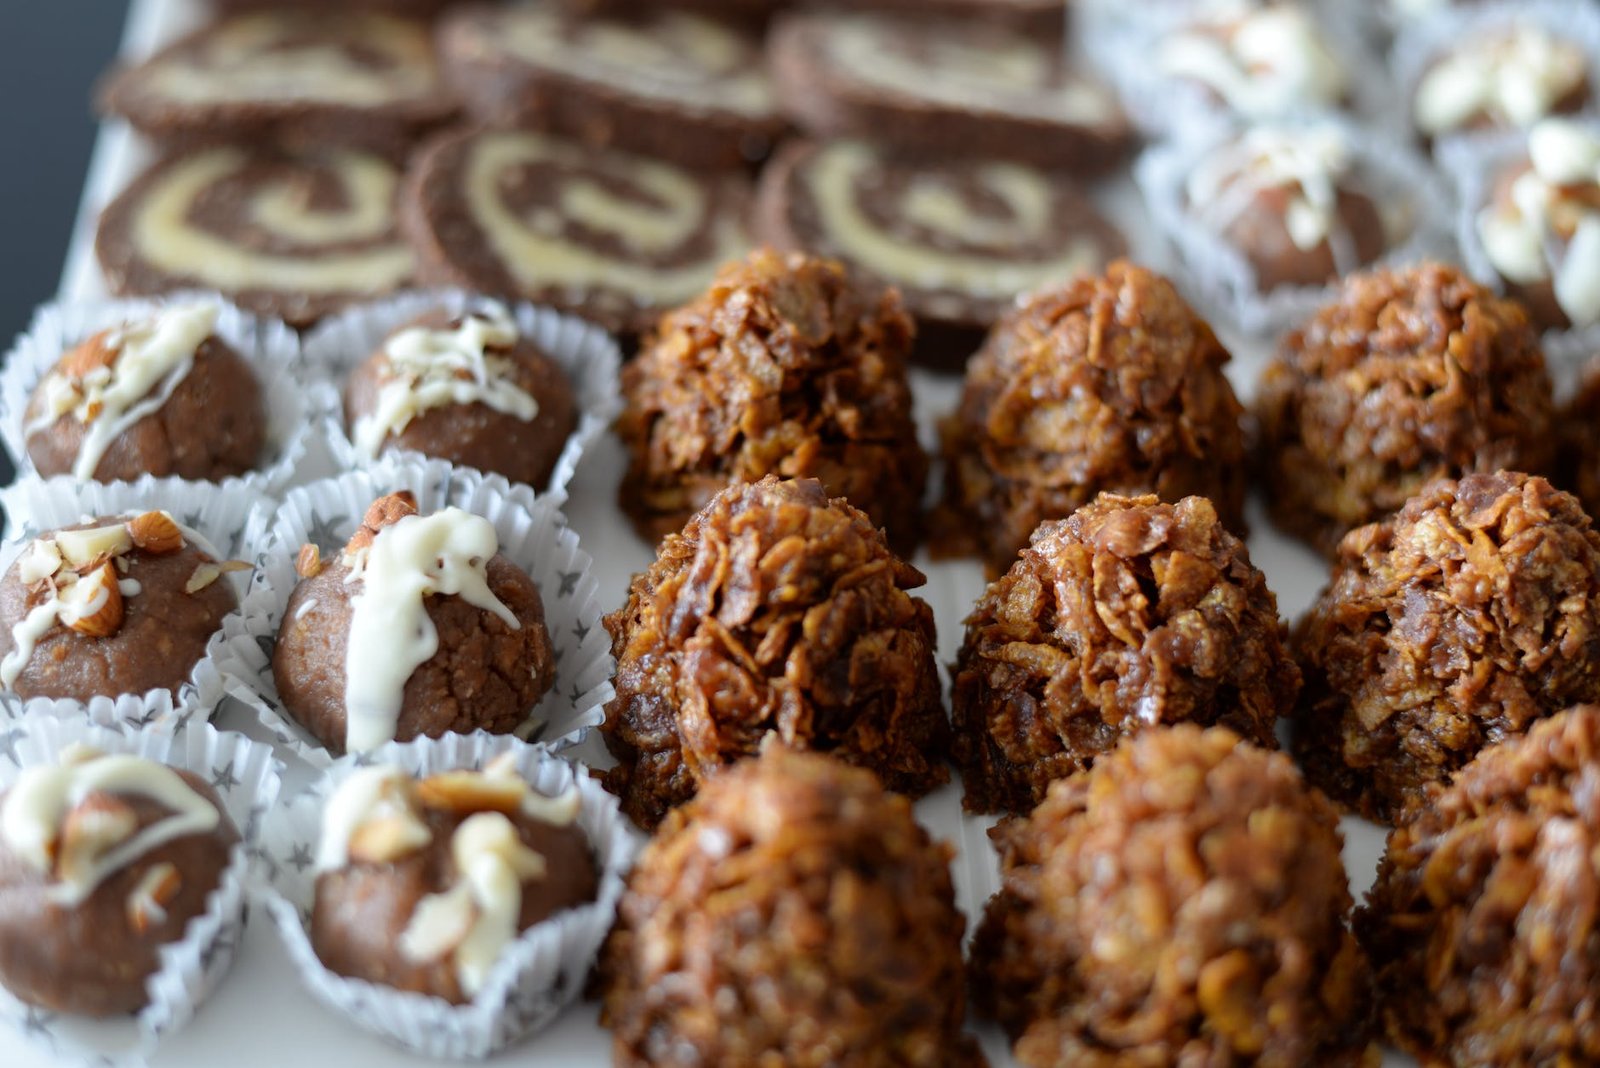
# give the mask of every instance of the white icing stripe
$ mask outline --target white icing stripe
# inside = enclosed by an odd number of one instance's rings
[[[179,102],[207,104],[269,101],[327,103],[357,107],[379,107],[428,94],[438,88],[433,57],[426,33],[398,19],[368,15],[354,21],[321,19],[315,24],[306,19],[266,13],[221,22],[202,51],[159,59],[146,73],[149,90]],[[355,47],[382,55],[375,66],[355,61],[349,50]],[[320,23],[325,40],[305,39]]]
[[[52,596],[29,611],[27,615],[12,628],[13,647],[0,662],[0,684],[7,690],[14,689],[17,679],[31,657],[38,641],[54,627],[58,621],[61,604],[59,599]]]
[[[428,595],[455,595],[481,610],[491,612],[513,629],[522,627],[514,614],[489,589],[486,564],[499,548],[493,524],[453,506],[427,516],[408,515],[378,531],[358,569],[361,588],[351,599],[352,616],[346,656],[346,747],[349,752],[366,752],[394,739],[406,682],[414,670],[438,652],[438,632],[425,610]]]
[[[1481,113],[1509,126],[1528,126],[1550,113],[1555,104],[1577,88],[1585,77],[1586,58],[1582,49],[1573,43],[1562,41],[1538,26],[1520,25],[1501,33],[1491,32],[1446,55],[1427,71],[1417,88],[1413,109],[1418,128],[1433,137],[1462,127]]]
[[[213,804],[197,793],[172,769],[149,760],[127,755],[108,755],[65,766],[39,766],[23,770],[0,808],[0,836],[13,853],[40,872],[49,872],[62,835],[63,820],[91,793],[144,797],[172,811],[131,836],[94,857],[84,870],[51,886],[51,898],[69,907],[83,903],[104,879],[166,843],[193,834],[207,833],[217,828],[221,816]]]
[[[236,149],[217,149],[196,154],[166,168],[135,208],[130,235],[138,256],[164,272],[223,290],[240,291],[256,289],[300,293],[382,292],[400,285],[413,271],[411,251],[399,241],[389,241],[369,250],[341,251],[309,249],[297,256],[258,252],[202,229],[188,218],[194,203],[206,190],[250,167],[250,156]],[[258,193],[246,210],[258,222],[296,240],[337,244],[360,238],[380,238],[389,232],[398,177],[390,166],[377,158],[340,151],[329,156],[353,207],[334,212],[310,211],[291,186]]]
[[[1092,267],[1101,251],[1093,239],[1064,237],[1055,253],[1037,262],[1018,262],[1014,248],[1000,247],[992,256],[972,251],[945,252],[886,233],[862,208],[856,184],[880,165],[872,150],[856,143],[838,142],[821,148],[803,168],[832,250],[881,278],[930,291],[956,291],[982,298],[1007,298]],[[1005,202],[1012,222],[986,224],[963,211],[954,190],[934,191],[935,186],[912,187],[906,206],[910,221],[950,235],[957,244],[992,241],[1021,243],[1047,237],[1052,193],[1049,180],[1038,172],[1011,165],[989,163],[976,171],[984,187]]]
[[[600,18],[573,20],[552,7],[530,5],[509,9],[486,27],[496,35],[489,44],[524,60],[583,81],[625,87],[646,96],[665,98],[685,105],[763,118],[775,114],[775,98],[758,54],[739,34],[713,21],[687,13],[665,12],[643,24]]]
[[[376,457],[388,436],[400,434],[420,413],[448,405],[482,404],[526,422],[534,421],[540,409],[536,399],[513,381],[514,364],[507,358],[489,354],[488,348],[507,348],[518,343],[517,328],[504,307],[497,304],[464,316],[457,327],[437,331],[416,327],[397,332],[383,347],[388,361],[373,410],[357,421],[353,429],[355,447],[369,459]]]
[[[354,770],[329,797],[323,811],[321,836],[315,863],[316,872],[325,873],[348,866],[350,842],[359,827],[373,818],[411,813],[403,792],[410,779],[401,769],[391,766],[376,766]]]
[[[1174,34],[1162,42],[1155,62],[1168,77],[1192,79],[1209,88],[1233,110],[1246,117],[1259,118],[1285,114],[1305,105],[1337,106],[1348,83],[1340,62],[1323,43],[1313,16],[1298,7],[1268,8],[1243,16],[1225,38],[1199,30]]]
[[[74,383],[59,371],[52,371],[47,379],[45,408],[25,430],[28,437],[47,429],[69,410],[88,428],[74,461],[72,474],[79,479],[92,479],[108,447],[124,432],[165,405],[192,368],[196,351],[213,332],[219,310],[213,305],[182,305],[164,309],[148,322],[126,325],[105,340],[108,347],[114,347],[114,362]]]
[[[670,305],[689,299],[705,285],[719,264],[738,257],[746,250],[746,238],[733,212],[712,211],[711,193],[697,177],[662,163],[623,154],[600,155],[531,133],[499,132],[480,135],[467,147],[463,189],[472,215],[491,249],[518,283],[531,291],[558,289],[581,297],[591,291],[621,291],[648,305]],[[617,197],[598,183],[567,176],[560,192],[560,210],[519,215],[507,203],[502,191],[509,175],[524,167],[551,164],[580,171],[609,166],[619,181],[640,188],[650,206]],[[594,251],[563,236],[568,216],[620,239],[626,251],[620,256]],[[710,227],[710,246],[704,255],[680,266],[655,266],[630,261],[628,250],[645,259],[669,259]]]

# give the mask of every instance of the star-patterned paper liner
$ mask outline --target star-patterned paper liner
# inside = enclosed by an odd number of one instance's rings
[[[248,538],[259,547],[254,576],[241,613],[230,618],[218,657],[227,693],[251,708],[274,739],[317,768],[328,767],[334,757],[282,709],[274,680],[271,661],[282,616],[298,578],[294,562],[303,543],[317,544],[326,559],[336,557],[374,499],[400,489],[412,490],[424,515],[451,504],[488,519],[496,527],[501,553],[528,573],[538,587],[555,656],[556,681],[518,730],[519,737],[559,750],[577,744],[603,719],[603,706],[615,694],[611,682],[614,666],[590,560],[553,499],[537,499],[526,486],[514,487],[503,478],[433,460],[391,460],[292,490],[272,516],[260,514]]]
[[[14,521],[13,537],[0,544],[0,574],[4,574],[33,539],[43,533],[96,516],[136,515],[151,510],[166,510],[178,523],[204,538],[219,561],[253,557],[248,533],[253,514],[271,515],[271,501],[254,486],[237,480],[223,485],[147,477],[136,482],[102,483],[23,479],[0,491],[0,504]],[[159,727],[173,732],[193,720],[210,719],[224,694],[225,682],[218,661],[228,630],[225,622],[208,642],[206,651],[187,680],[176,692],[155,688],[144,693],[98,696],[88,702],[38,697],[26,699],[0,691],[0,724],[27,716],[83,718],[104,726]],[[218,578],[232,585],[241,603],[228,618],[238,617],[249,587],[249,572],[233,572]]]
[[[620,411],[620,351],[615,341],[601,329],[580,318],[526,303],[504,302],[521,335],[561,367],[573,388],[579,419],[552,472],[547,486],[532,487],[540,496],[564,502],[569,485],[587,448],[605,432]],[[356,305],[319,324],[305,339],[304,354],[309,373],[320,376],[334,402],[326,410],[325,441],[339,470],[359,469],[372,465],[353,445],[339,400],[349,373],[376,351],[393,331],[440,307],[456,315],[494,302],[457,290],[407,292],[378,302]],[[394,452],[384,457],[424,459],[415,452]]]
[[[611,922],[640,841],[616,802],[584,769],[511,737],[478,733],[387,745],[371,753],[341,758],[291,801],[268,815],[255,875],[260,898],[284,942],[299,979],[316,999],[370,1032],[420,1055],[449,1059],[482,1058],[551,1023],[581,991]],[[575,785],[582,795],[578,823],[588,838],[601,877],[595,902],[566,911],[524,931],[496,963],[479,995],[468,1005],[456,1006],[436,998],[337,975],[321,965],[307,933],[317,877],[312,865],[320,839],[322,817],[330,792],[357,767],[394,764],[420,777],[449,769],[478,768],[505,752],[515,753],[518,772],[540,792],[554,797]]]
[[[19,337],[0,370],[0,438],[21,479],[41,479],[27,454],[22,415],[39,382],[70,349],[98,331],[150,316],[161,308],[196,303],[214,305],[219,309],[215,332],[245,359],[260,381],[267,418],[268,455],[257,469],[222,483],[240,482],[266,493],[278,493],[291,482],[314,442],[318,444],[333,396],[320,377],[309,372],[301,352],[299,335],[280,321],[251,316],[215,293],[177,293],[162,298],[54,304],[39,308],[28,331]],[[71,476],[61,475],[48,480],[76,484]]]
[[[190,921],[181,939],[160,949],[160,969],[147,980],[148,1005],[137,1014],[105,1021],[53,1012],[23,1003],[0,985],[0,1026],[12,1027],[34,1046],[58,1058],[119,1068],[143,1065],[165,1037],[183,1028],[226,974],[243,932],[252,866],[269,813],[274,807],[280,791],[282,767],[271,747],[199,722],[180,732],[96,726],[83,721],[34,717],[0,727],[0,793],[12,786],[22,768],[55,762],[64,748],[81,743],[105,752],[134,754],[194,773],[213,785],[241,836],[218,887],[207,897],[205,913]]]

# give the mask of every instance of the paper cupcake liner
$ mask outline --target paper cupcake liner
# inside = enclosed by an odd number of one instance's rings
[[[190,922],[181,939],[160,949],[160,968],[147,981],[149,1004],[134,1016],[105,1020],[52,1013],[23,1003],[0,986],[0,1025],[13,1027],[30,1043],[53,1056],[106,1065],[141,1065],[165,1037],[183,1028],[222,979],[232,961],[242,933],[252,859],[267,813],[273,808],[279,792],[281,767],[269,747],[201,723],[176,735],[162,730],[114,730],[85,723],[32,718],[0,733],[0,792],[13,785],[21,769],[55,762],[61,751],[77,742],[108,752],[138,755],[198,774],[212,784],[241,835],[218,887],[207,897],[205,913]]]
[[[1309,118],[1346,116],[1375,129],[1395,131],[1393,86],[1383,62],[1371,44],[1367,25],[1352,12],[1358,6],[1345,0],[1322,0],[1296,5],[1308,10],[1321,31],[1321,40],[1340,63],[1347,77],[1349,100],[1341,107],[1315,107],[1293,114],[1256,120],[1237,115],[1202,86],[1165,74],[1156,59],[1161,40],[1205,19],[1195,15],[1193,5],[1169,4],[1167,10],[1146,18],[1144,5],[1119,4],[1126,12],[1137,13],[1137,21],[1121,21],[1103,16],[1092,23],[1099,27],[1092,57],[1117,88],[1125,110],[1137,127],[1153,137],[1185,141],[1203,139],[1260,122],[1274,123]],[[1241,10],[1259,6],[1240,4]]]
[[[567,488],[588,446],[606,430],[621,409],[619,377],[621,354],[616,342],[600,328],[580,318],[526,303],[505,303],[521,333],[562,368],[573,387],[579,410],[578,428],[569,437],[546,486],[534,487],[541,494],[565,500]],[[426,313],[442,307],[454,315],[495,302],[458,290],[415,291],[374,303],[355,306],[317,326],[307,337],[304,349],[308,365],[327,380],[340,397],[348,374],[378,349],[389,334]],[[335,461],[343,471],[368,467],[375,463],[355,447],[345,423],[341,404],[336,403],[328,414],[327,439]],[[424,459],[419,453],[395,451],[384,455],[399,458]]]
[[[1396,37],[1390,53],[1390,67],[1395,77],[1395,99],[1402,106],[1391,109],[1401,118],[1409,135],[1420,138],[1413,119],[1413,106],[1419,84],[1433,63],[1447,50],[1484,31],[1513,24],[1531,24],[1543,28],[1559,40],[1579,45],[1588,57],[1588,83],[1591,95],[1600,83],[1600,8],[1590,0],[1497,0],[1464,6],[1452,6],[1432,15],[1407,22]],[[1436,152],[1452,142],[1496,138],[1502,131],[1465,131],[1445,135],[1435,140]]]
[[[251,707],[274,738],[316,767],[327,767],[334,757],[284,711],[272,676],[271,658],[283,614],[298,579],[294,564],[301,545],[314,542],[328,557],[338,553],[376,497],[405,488],[413,491],[423,514],[452,504],[490,520],[498,535],[501,553],[526,571],[539,588],[556,660],[556,681],[517,733],[558,750],[574,744],[603,719],[603,705],[613,696],[610,642],[600,622],[602,612],[591,562],[553,500],[536,498],[527,487],[512,487],[505,479],[435,461],[390,460],[293,490],[286,497],[266,528],[252,586],[241,613],[230,620],[220,656],[228,693]]]
[[[1228,139],[1216,132],[1209,139],[1153,146],[1138,159],[1133,172],[1149,213],[1177,254],[1176,262],[1186,289],[1210,312],[1250,335],[1268,335],[1302,320],[1333,297],[1337,286],[1281,286],[1266,292],[1260,288],[1255,269],[1240,248],[1200,224],[1186,209],[1186,178],[1205,157]],[[1420,155],[1405,145],[1344,120],[1330,118],[1273,124],[1273,128],[1333,128],[1346,138],[1373,201],[1380,206],[1411,204],[1414,214],[1411,234],[1368,267],[1407,263],[1427,257],[1450,256],[1453,250],[1449,193],[1439,177]]]
[[[1456,235],[1464,268],[1478,281],[1504,293],[1507,286],[1484,248],[1477,226],[1477,217],[1492,198],[1494,184],[1504,169],[1527,157],[1527,135],[1521,131],[1510,131],[1491,138],[1458,139],[1441,147],[1437,157],[1457,192]],[[1541,341],[1559,392],[1564,394],[1576,386],[1583,364],[1591,357],[1600,355],[1600,322],[1583,327],[1546,331]],[[1590,119],[1584,125],[1600,132],[1600,119]]]
[[[202,536],[208,544],[200,546],[220,560],[250,559],[255,553],[248,535],[252,513],[270,514],[270,499],[242,480],[223,485],[146,477],[136,482],[106,483],[23,480],[0,491],[0,504],[8,514],[10,536],[0,547],[0,576],[6,572],[36,535],[96,516],[130,515],[156,509],[167,510],[178,522]],[[0,712],[14,719],[29,716],[84,718],[103,726],[159,726],[175,729],[196,715],[209,719],[226,689],[218,663],[227,632],[226,620],[208,643],[205,653],[177,693],[157,688],[144,693],[97,697],[86,703],[73,700],[0,694]],[[243,605],[248,588],[248,572],[235,572],[217,580],[230,582]],[[228,619],[238,618],[238,608]]]
[[[306,387],[298,335],[283,323],[250,315],[215,294],[189,293],[154,299],[51,304],[38,309],[29,330],[16,341],[0,374],[0,439],[22,478],[42,479],[28,455],[23,423],[27,404],[36,387],[66,352],[91,335],[175,304],[200,302],[217,305],[219,312],[215,334],[235,348],[251,367],[262,386],[266,410],[268,453],[258,469],[222,481],[224,485],[237,481],[271,494],[289,485],[324,417],[329,399],[325,389]],[[56,480],[76,484],[78,480],[69,475],[56,475]]]
[[[447,1059],[481,1058],[550,1023],[579,994],[612,921],[638,841],[615,801],[584,769],[510,737],[480,733],[389,744],[368,755],[342,758],[302,793],[267,817],[257,868],[262,900],[279,932],[302,983],[316,999],[368,1031],[420,1055]],[[341,976],[323,967],[309,939],[309,917],[316,890],[311,861],[318,849],[324,805],[333,788],[358,767],[390,763],[420,776],[455,768],[478,768],[506,751],[515,753],[518,770],[539,791],[555,796],[575,784],[583,798],[578,823],[589,839],[600,874],[597,901],[559,914],[523,932],[495,965],[483,990],[470,1005],[456,1006],[436,998]]]

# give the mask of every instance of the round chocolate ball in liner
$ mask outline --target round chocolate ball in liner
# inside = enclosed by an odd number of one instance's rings
[[[619,334],[648,330],[660,312],[691,298],[709,282],[720,265],[745,253],[749,244],[744,217],[749,200],[748,180],[735,171],[694,172],[660,161],[529,131],[476,129],[442,134],[421,150],[409,172],[402,222],[418,256],[418,278],[428,284],[456,286],[508,299],[522,299],[582,315]]]
[[[723,269],[705,294],[664,317],[623,373],[624,409],[616,426],[630,459],[617,499],[641,535],[652,542],[679,529],[723,487],[768,476],[819,479],[829,496],[844,497],[887,531],[895,551],[908,556],[921,533],[921,504],[928,462],[917,439],[906,365],[914,328],[897,295],[860,282],[837,263],[797,253],[785,255],[763,250]]]
[[[196,140],[366,146],[382,151],[401,152],[422,132],[447,120],[457,108],[440,75],[429,27],[424,22],[378,13],[325,8],[317,11],[273,10],[226,16],[174,42],[139,64],[114,73],[99,96],[102,111],[129,120],[141,132],[156,139],[177,142]]]
[[[1555,460],[1552,389],[1543,354],[1522,308],[1474,283],[1453,267],[1424,262],[1408,269],[1378,269],[1347,278],[1336,298],[1286,339],[1260,379],[1255,406],[1260,428],[1260,457],[1271,515],[1279,526],[1331,556],[1346,531],[1387,516],[1434,479],[1506,469],[1545,473]]]
[[[1105,172],[1121,161],[1133,137],[1112,91],[1067,66],[1060,42],[996,25],[966,21],[864,13],[815,12],[786,16],[774,27],[769,42],[770,63],[783,109],[807,132],[824,137],[860,137],[888,147],[938,158],[1010,159],[1082,174]]]
[[[1068,175],[1015,162],[962,160],[943,162],[898,157],[860,141],[813,142],[797,141],[783,148],[763,173],[757,200],[756,231],[763,241],[843,261],[860,280],[897,288],[919,324],[915,359],[937,367],[961,367],[981,343],[982,335],[1023,293],[1101,268],[1125,249],[1125,242]]]
[[[1372,1064],[1370,967],[1346,923],[1353,903],[1342,862],[1338,814],[1322,795],[1306,785],[1287,756],[1258,749],[1226,728],[1183,725],[1140,732],[1082,773],[1057,782],[1029,817],[1006,820],[991,833],[1001,852],[1002,886],[990,901],[974,941],[970,966],[975,1007],[1007,1029],[1018,1063],[1035,1068],[1066,1064],[1105,1068],[1126,1065],[1313,1065],[1348,1068]]]
[[[562,496],[589,447],[608,431],[621,405],[618,379],[621,356],[616,342],[599,327],[577,317],[524,303],[508,304],[456,290],[420,290],[353,307],[323,322],[305,338],[304,359],[322,376],[346,383],[344,418],[334,418],[326,439],[337,468],[364,468],[407,450],[501,475],[533,487],[541,497]],[[358,411],[355,386],[364,385]],[[520,418],[532,400],[532,419]],[[449,327],[428,330],[427,323]]]
[[[141,1064],[188,1021],[222,982],[240,944],[255,828],[278,795],[280,766],[270,747],[193,722],[186,731],[105,729],[82,720],[31,716],[15,724],[7,740],[10,758],[0,768],[0,931],[0,1019],[16,1028],[16,1050],[26,1042],[44,1059]]]
[[[966,637],[952,672],[953,746],[964,784],[967,810],[1026,812],[1043,799],[1051,782],[1087,768],[1130,735],[1179,722],[1226,725],[1257,745],[1276,749],[1275,724],[1292,712],[1301,679],[1285,645],[1275,599],[1243,542],[1224,529],[1209,501],[1191,496],[1173,506],[1152,496],[1133,498],[1102,495],[1065,520],[1042,523],[1009,571],[991,584],[966,620]]]
[[[1533,725],[1528,732],[1485,749],[1445,784],[1431,784],[1389,838],[1373,888],[1354,925],[1375,966],[1380,1017],[1389,1041],[1424,1062],[1475,1068],[1514,1064],[1589,1064],[1600,1060],[1600,1026],[1590,1009],[1600,992],[1600,932],[1596,928],[1596,888],[1600,883],[1600,818],[1592,801],[1600,758],[1600,708],[1582,704]]]
[[[614,799],[583,769],[510,737],[478,733],[392,744],[368,754],[343,758],[265,820],[261,847],[279,863],[265,873],[262,898],[301,984],[317,1000],[358,1027],[423,1057],[457,1061],[484,1057],[551,1023],[582,991],[616,908],[637,844]]]
[[[65,475],[105,482],[135,479],[144,475],[214,481],[245,474],[262,462],[268,418],[262,383],[244,356],[217,333],[219,307],[196,302],[152,310],[149,316],[96,332],[60,355],[59,361],[39,379],[19,417],[29,459],[40,476]]]
[[[1481,750],[1526,732],[1535,722],[1574,703],[1600,700],[1600,540],[1577,500],[1540,478],[1500,471],[1434,483],[1387,520],[1352,531],[1341,543],[1330,583],[1297,626],[1292,645],[1305,679],[1295,723],[1295,751],[1309,778],[1338,801],[1378,821],[1396,821],[1431,783],[1444,783]]]
[[[1153,492],[1169,503],[1194,494],[1210,498],[1224,526],[1242,536],[1246,452],[1241,407],[1222,370],[1230,355],[1166,279],[1121,260],[1099,277],[1083,277],[1032,294],[1003,318],[968,367],[960,407],[941,426],[947,468],[943,502],[934,522],[936,551],[981,555],[991,576],[1007,569],[1042,521],[1065,518],[1103,491],[1135,496]]]
[[[890,788],[917,797],[948,780],[943,760],[949,738],[935,662],[935,634],[930,606],[906,592],[925,583],[924,575],[896,557],[865,515],[812,480],[781,481],[770,476],[756,483],[729,486],[676,533],[663,539],[652,567],[634,577],[627,604],[604,619],[617,662],[616,697],[607,706],[602,732],[618,763],[604,778],[632,819],[648,828],[721,774],[727,765],[754,752],[769,733],[796,747],[820,750],[872,771]]]
[[[693,168],[737,167],[762,157],[786,128],[768,79],[759,37],[741,28],[689,12],[662,8],[587,14],[554,4],[514,6],[469,5],[450,12],[438,34],[447,75],[475,118],[492,125],[516,125],[549,131],[597,146],[613,146]]]
[[[309,542],[299,552],[296,569],[302,578],[287,601],[271,660],[275,684],[286,711],[333,754],[370,751],[387,742],[479,730],[510,734],[553,685],[555,665],[539,587],[520,569],[499,553],[496,529],[488,520],[453,506],[422,516],[409,490],[373,501],[358,529],[337,557],[324,561],[318,546]]]
[[[960,949],[965,922],[954,903],[949,846],[934,842],[914,820],[910,801],[886,792],[872,774],[821,755],[792,750],[772,740],[757,757],[743,761],[708,783],[697,798],[670,814],[635,866],[601,962],[602,1023],[613,1031],[613,1064],[631,1066],[768,1063],[975,1068],[986,1063],[973,1039],[963,1034],[964,974]]]
[[[347,743],[346,683],[351,674],[351,624],[365,579],[320,596],[305,583],[300,570],[317,571],[320,580],[336,569],[375,500],[403,491],[414,494],[421,520],[448,513],[445,519],[398,538],[397,543],[448,534],[426,568],[390,567],[393,558],[379,565],[412,583],[415,598],[396,611],[417,626],[401,642],[385,636],[377,647],[384,700],[358,717],[374,734],[423,738],[420,732],[501,730],[560,750],[577,743],[604,717],[600,707],[610,698],[613,667],[590,560],[560,512],[560,495],[535,497],[530,488],[438,460],[386,458],[366,468],[290,490],[274,513],[259,515],[257,580],[227,632],[220,657],[230,694],[252,709],[272,738],[314,767],[328,767],[335,751],[357,751]],[[295,634],[293,655],[279,648],[279,633],[321,619],[315,635]],[[305,703],[299,718],[278,675],[292,669],[291,687]],[[371,575],[371,551],[358,545],[350,561]],[[461,580],[474,600],[443,592]],[[543,625],[530,621],[536,595]],[[435,649],[424,641],[431,631],[441,639]],[[384,621],[369,613],[369,621],[383,629]],[[487,519],[491,532],[470,520]]]
[[[216,145],[168,155],[138,177],[101,214],[95,247],[110,290],[121,295],[155,295],[187,288],[215,289],[248,310],[304,327],[352,301],[386,294],[411,280],[414,257],[399,236],[396,211],[401,176],[394,164],[380,156],[342,147],[300,151]]]

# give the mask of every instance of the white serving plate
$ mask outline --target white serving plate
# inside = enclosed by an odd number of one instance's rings
[[[157,1068],[275,1068],[295,1064],[336,1064],[344,1068],[391,1068],[452,1063],[410,1056],[356,1030],[315,1002],[301,988],[269,924],[259,917],[249,927],[232,972],[187,1029],[167,1040],[151,1063]],[[609,434],[591,449],[572,484],[568,514],[595,566],[605,604],[621,606],[632,574],[650,563],[653,548],[636,537],[614,503],[625,460],[620,444]],[[61,285],[62,298],[96,298],[106,293],[93,254],[94,226],[100,210],[148,160],[148,150],[121,124],[105,124],[97,143]],[[985,833],[993,820],[962,815],[958,783],[920,802],[917,815],[934,834],[959,845],[954,875],[958,899],[972,927],[998,883],[996,859]],[[1310,604],[1327,577],[1327,565],[1309,550],[1277,533],[1253,500],[1249,543],[1254,562],[1265,572],[1284,616],[1292,621]],[[597,1006],[589,1001],[571,1008],[555,1025],[487,1063],[536,1063],[573,1068],[599,1068],[610,1064],[608,1035],[597,1026]],[[923,552],[915,561],[929,578],[920,593],[934,608],[939,630],[941,661],[952,662],[960,644],[964,617],[985,586],[977,563],[932,563]],[[133,0],[123,41],[124,56],[141,56],[199,21],[198,0]],[[1128,234],[1135,259],[1158,268],[1168,263],[1168,252],[1152,234],[1130,182],[1104,192],[1104,207]],[[1360,819],[1346,818],[1344,854],[1353,892],[1359,900],[1372,881],[1384,841],[1383,830]],[[934,448],[933,422],[956,407],[960,380],[916,371],[913,383],[924,444]],[[10,1068],[44,1068],[70,1063],[64,1056],[50,1056],[9,1031],[0,1031],[0,1064]],[[1228,371],[1242,397],[1248,397],[1269,347],[1223,336],[1236,358]],[[1004,1038],[995,1027],[974,1025],[995,1068],[1013,1066]],[[242,729],[247,720],[222,712],[218,725]],[[1385,1068],[1414,1065],[1412,1059],[1388,1052]],[[287,797],[304,778],[291,771],[284,784]]]

